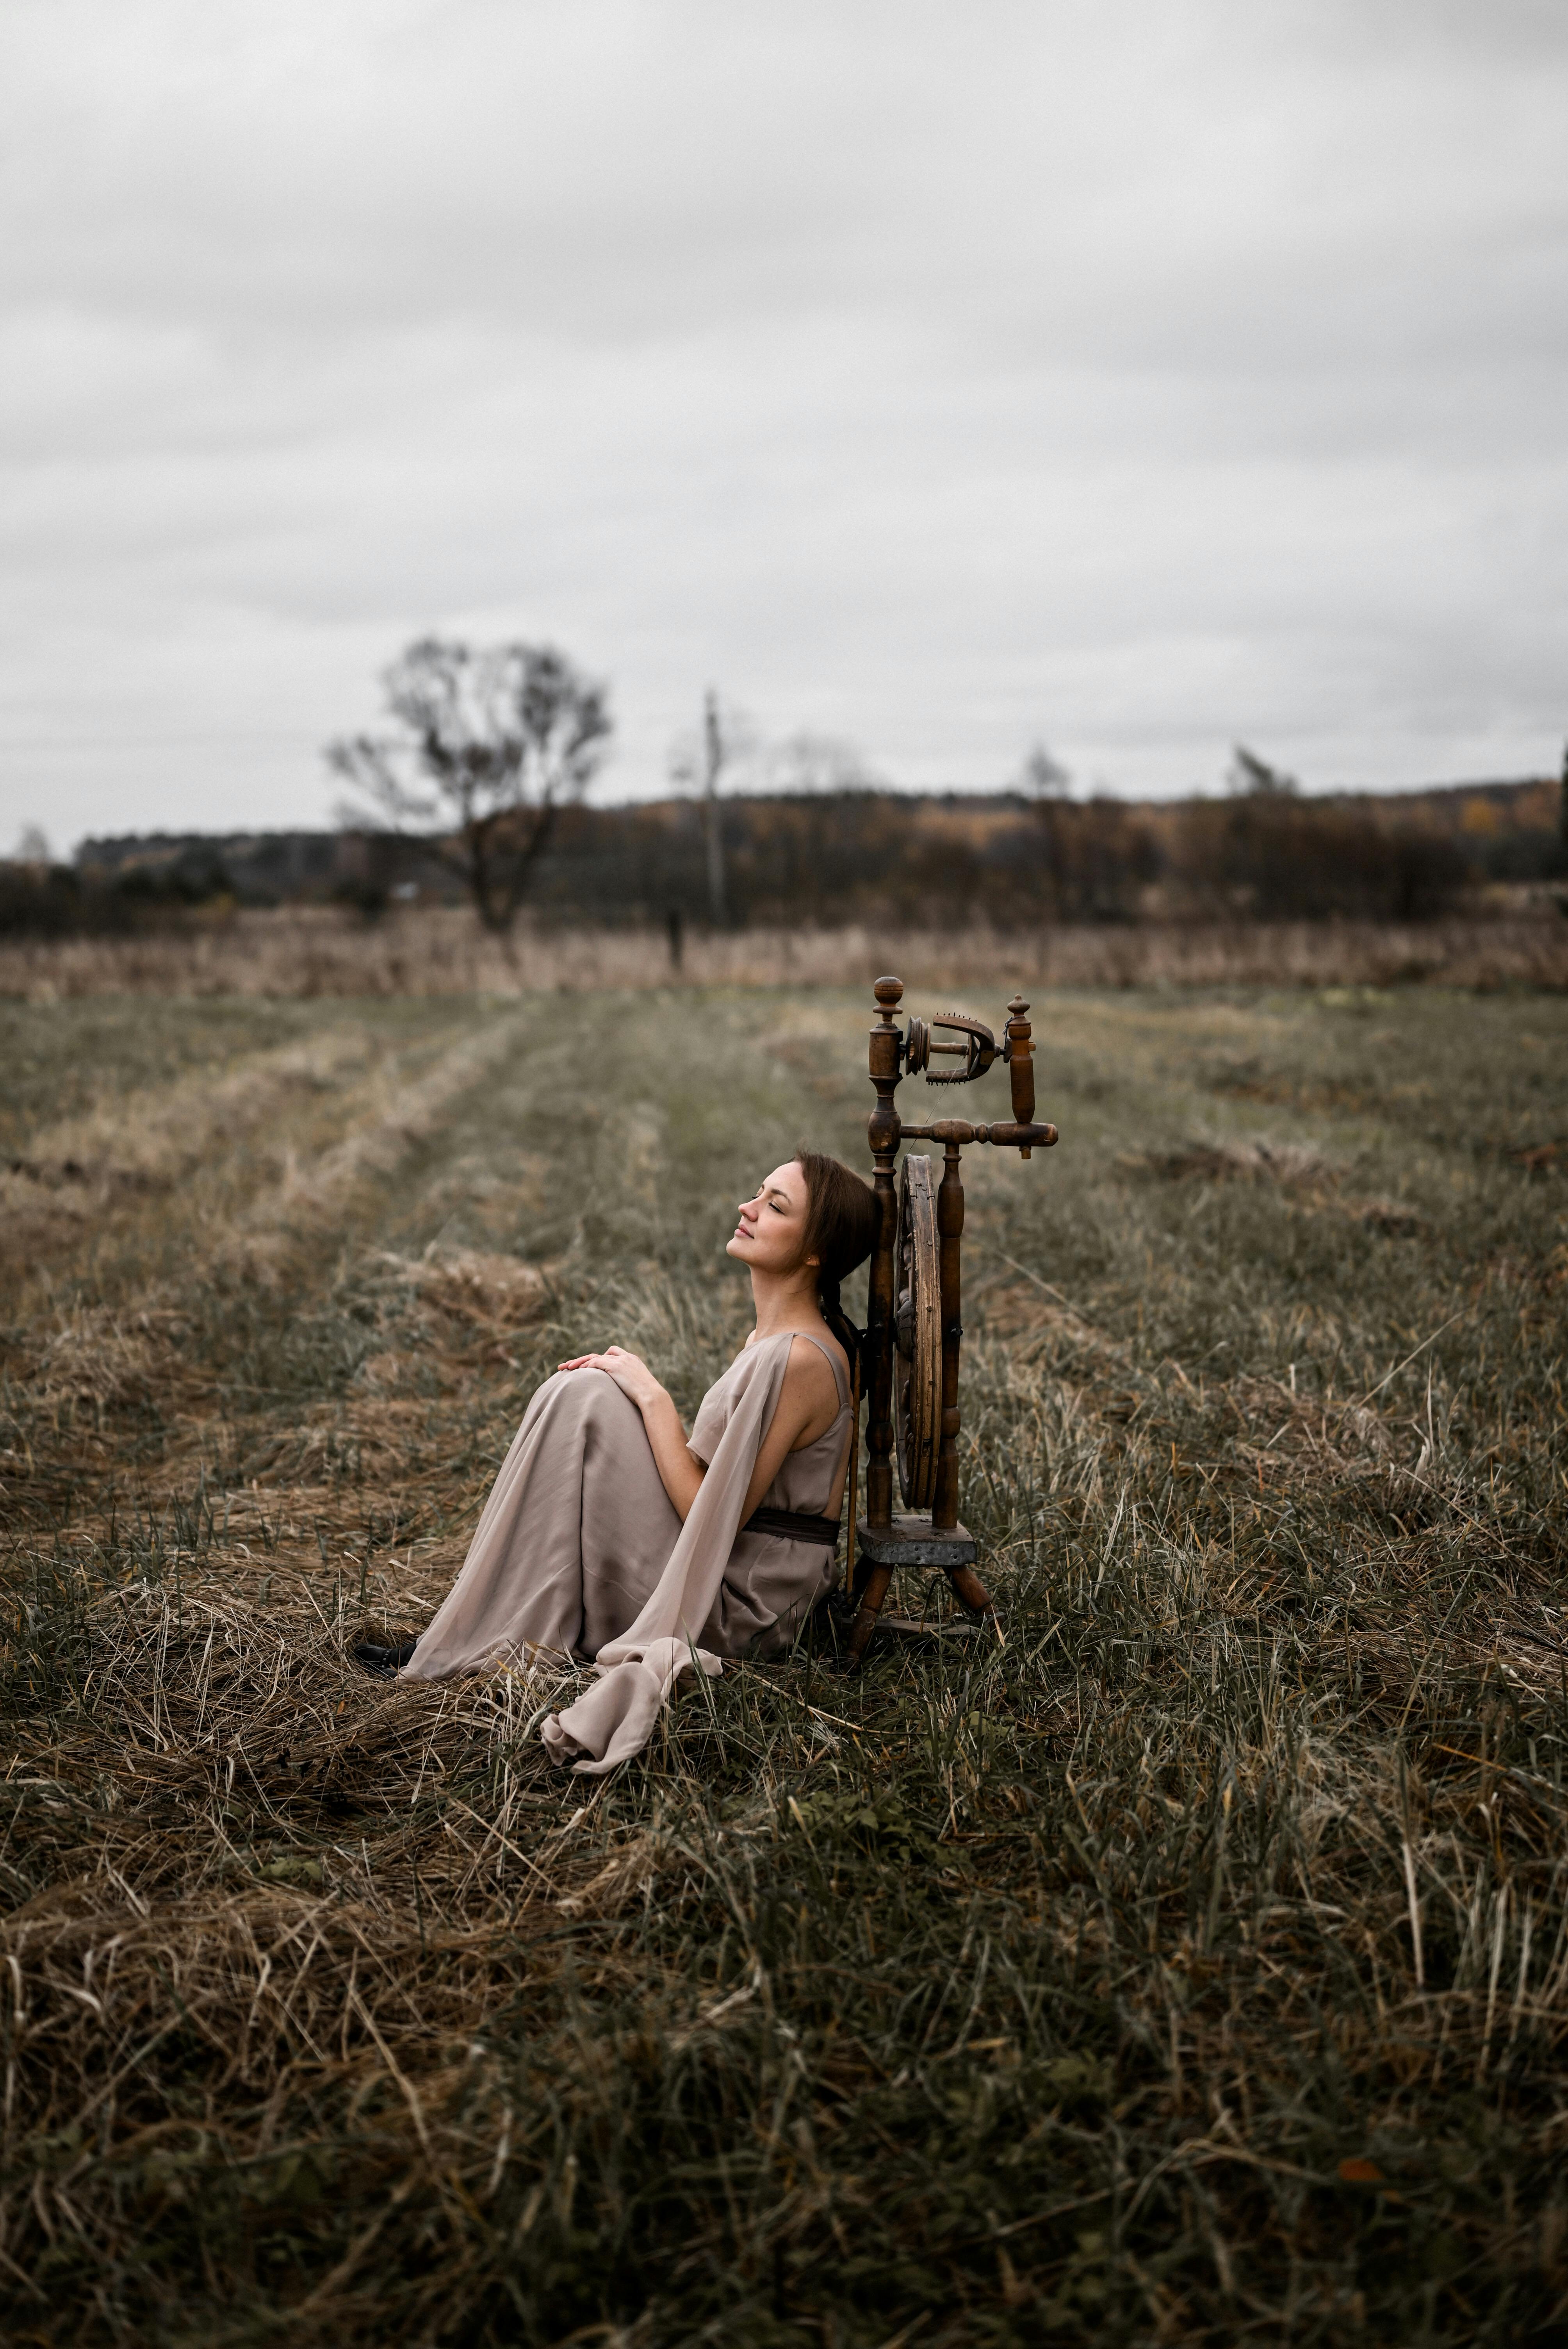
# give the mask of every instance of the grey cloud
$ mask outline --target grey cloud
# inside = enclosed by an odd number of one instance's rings
[[[624,741],[610,788],[661,788],[665,744],[710,678],[740,695],[773,732],[843,735],[907,781],[994,782],[1042,730],[1083,771],[1152,790],[1215,778],[1238,731],[1318,781],[1520,769],[1556,756],[1568,572],[1563,343],[1568,328],[1568,200],[1558,161],[1568,59],[1560,10],[1517,5],[1083,6],[592,5],[82,5],[23,4],[0,28],[0,133],[8,230],[0,250],[0,476],[9,553],[0,591],[12,650],[0,826],[173,820],[226,796],[247,820],[325,810],[313,744],[371,715],[375,672],[408,630],[436,625],[551,633],[614,679]]]

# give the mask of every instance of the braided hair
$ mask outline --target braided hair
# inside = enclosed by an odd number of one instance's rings
[[[846,1353],[852,1375],[860,1366],[864,1335],[843,1312],[840,1293],[841,1280],[869,1257],[878,1237],[882,1209],[876,1195],[865,1179],[831,1156],[801,1147],[794,1154],[805,1177],[808,1197],[804,1253],[818,1257],[818,1302],[823,1319]]]

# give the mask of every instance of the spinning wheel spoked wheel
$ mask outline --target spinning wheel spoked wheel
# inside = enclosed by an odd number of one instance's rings
[[[942,1411],[942,1340],[940,1309],[940,1268],[935,1198],[929,1157],[911,1154],[903,1159],[895,1253],[895,1298],[894,1429],[901,1490],[906,1508],[930,1510],[934,1497]]]
[[[892,1413],[901,1491],[906,1509],[930,1513],[936,1495],[944,1402],[944,1372],[939,1224],[931,1159],[912,1154],[902,1161],[894,1258],[895,1289]],[[931,1545],[939,1554],[948,1541],[960,1547],[958,1556],[940,1557],[955,1598],[969,1615],[980,1616],[992,1611],[991,1595],[973,1567],[974,1546],[964,1528],[930,1527]],[[927,1563],[915,1550],[911,1563]]]

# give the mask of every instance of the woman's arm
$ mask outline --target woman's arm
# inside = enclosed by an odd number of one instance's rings
[[[642,1360],[625,1350],[614,1346],[602,1353],[575,1358],[558,1366],[562,1370],[597,1368],[612,1377],[640,1410],[661,1482],[684,1523],[706,1474],[706,1464],[689,1450],[683,1423],[672,1399]],[[819,1347],[809,1343],[792,1347],[779,1402],[759,1449],[742,1514],[742,1523],[759,1504],[791,1451],[830,1427],[839,1407],[836,1381]]]

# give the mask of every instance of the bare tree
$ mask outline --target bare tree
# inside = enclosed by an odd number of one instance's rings
[[[841,738],[801,731],[769,748],[766,755],[766,774],[769,789],[789,795],[830,794],[883,790],[891,787],[874,772],[856,745]]]
[[[1068,800],[1073,796],[1072,775],[1043,742],[1037,742],[1025,759],[1018,786],[1038,803],[1047,803]]]
[[[1061,812],[1072,797],[1072,780],[1069,771],[1057,759],[1043,741],[1037,741],[1026,757],[1017,785],[1034,802],[1044,843],[1045,863],[1042,895],[1053,917],[1061,918],[1068,909],[1070,893],[1069,879],[1073,843],[1068,829],[1072,819]]]
[[[705,696],[700,735],[677,741],[670,755],[668,769],[672,781],[686,787],[700,786],[704,801],[704,816],[710,918],[716,928],[727,926],[727,914],[719,788],[723,774],[750,754],[755,745],[755,730],[745,715],[709,688]]]
[[[1232,763],[1227,774],[1227,788],[1233,796],[1296,796],[1301,792],[1301,784],[1295,777],[1270,764],[1243,745],[1236,744],[1233,748]]]
[[[562,806],[581,800],[603,761],[613,731],[606,691],[553,647],[512,642],[485,648],[432,636],[415,641],[384,674],[387,707],[400,731],[385,737],[357,736],[327,746],[327,762],[371,802],[378,821],[398,833],[418,835],[423,850],[462,877],[483,925],[503,937],[509,933]],[[353,821],[365,819],[351,804],[341,812]]]

